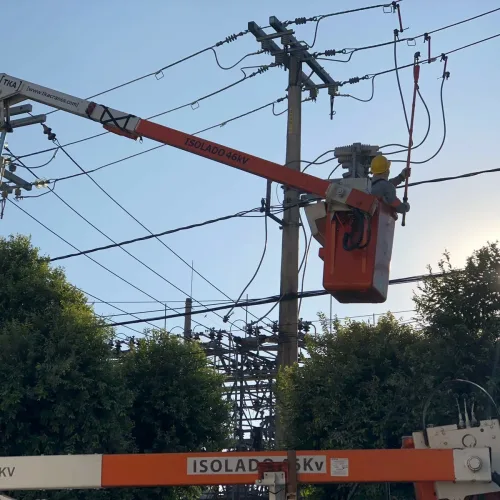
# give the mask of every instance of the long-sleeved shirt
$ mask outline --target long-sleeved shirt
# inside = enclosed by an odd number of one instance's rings
[[[406,179],[404,173],[400,173],[399,175],[388,180],[382,176],[374,175],[372,178],[372,194],[382,199],[387,204],[393,208],[399,213],[404,213],[408,211],[408,206],[399,200],[396,194],[396,187]]]

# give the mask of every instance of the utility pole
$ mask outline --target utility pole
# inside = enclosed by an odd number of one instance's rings
[[[261,44],[263,50],[275,57],[275,62],[284,66],[289,71],[288,80],[288,110],[286,156],[286,167],[300,172],[301,146],[301,112],[302,90],[309,91],[310,98],[315,100],[319,87],[327,88],[331,98],[331,106],[337,91],[337,84],[318,62],[314,56],[307,51],[308,46],[294,37],[294,32],[274,16],[270,16],[269,23],[276,33],[268,34],[254,22],[248,22],[248,29]],[[298,294],[299,275],[298,270],[299,260],[300,212],[298,204],[301,194],[296,190],[285,187],[283,205],[284,211],[283,220],[279,221],[282,227],[282,250],[280,296]],[[279,309],[278,356],[277,363],[279,368],[292,365],[298,361],[298,297],[293,299],[280,301]],[[284,446],[285,431],[276,413],[276,449]],[[302,72],[302,63],[307,64],[312,71],[309,76]],[[324,83],[318,86],[311,78],[313,73]],[[266,206],[270,204],[270,187],[268,183]],[[282,48],[276,43],[274,39],[281,39]],[[271,214],[267,213],[270,218],[277,220]]]
[[[186,298],[185,303],[184,329],[184,339],[189,339],[191,338],[192,328],[191,318],[192,304],[192,299],[190,298]]]
[[[299,200],[299,192],[295,189],[285,187],[283,203],[284,212],[282,234],[281,277],[280,296],[298,293],[299,241],[300,213],[298,204]],[[290,59],[288,85],[288,109],[286,155],[286,166],[293,170],[300,171],[301,148],[301,102],[302,98],[300,77],[302,65],[298,54],[291,54]],[[298,298],[281,301],[279,307],[278,368],[289,366],[297,362],[298,352],[297,332],[298,328]]]

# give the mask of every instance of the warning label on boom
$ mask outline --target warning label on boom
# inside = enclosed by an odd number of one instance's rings
[[[240,457],[236,456],[226,457],[221,456],[213,457],[191,457],[187,459],[187,474],[192,475],[201,475],[205,474],[209,475],[218,474],[224,475],[233,474],[256,474],[259,462],[282,462],[287,460],[286,455],[273,457],[253,456],[244,455]],[[322,455],[304,455],[296,457],[296,470],[300,473],[326,473],[326,456]]]

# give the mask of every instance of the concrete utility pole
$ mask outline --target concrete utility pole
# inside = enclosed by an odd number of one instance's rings
[[[299,171],[301,155],[301,112],[302,90],[308,90],[311,98],[315,99],[318,91],[318,85],[302,71],[302,62],[308,65],[314,74],[323,81],[322,87],[327,87],[332,100],[337,91],[336,83],[333,79],[307,50],[307,45],[293,37],[294,32],[274,16],[270,16],[269,23],[276,33],[268,34],[254,22],[248,22],[248,29],[261,44],[261,48],[275,57],[275,62],[281,64],[289,71],[288,86],[288,109],[286,159],[286,167]],[[282,251],[280,295],[298,293],[299,274],[298,269],[299,264],[300,212],[297,204],[301,193],[294,189],[285,188],[283,206],[285,210],[282,222]],[[279,302],[278,368],[292,365],[298,361],[298,298]],[[276,414],[276,445],[278,449],[284,445],[285,433],[278,414]],[[280,47],[274,40],[280,38],[284,47]],[[270,185],[267,192],[270,193]]]
[[[299,194],[297,190],[286,187],[284,193],[283,207],[285,210],[283,219],[282,240],[281,277],[280,295],[298,293],[299,240],[300,214],[298,203],[299,199]],[[302,65],[298,54],[291,54],[289,70],[288,101],[287,140],[286,147],[286,167],[300,172],[301,146],[301,84],[300,77]],[[298,343],[297,339],[298,323],[298,299],[280,301],[279,308],[279,326],[278,367],[290,366],[298,361]]]

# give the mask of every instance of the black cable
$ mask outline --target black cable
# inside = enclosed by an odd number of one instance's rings
[[[235,63],[231,66],[225,67],[220,64],[216,50],[212,47],[211,49],[215,57],[216,62],[219,68],[223,70],[230,70],[234,68],[239,64],[245,59],[249,57],[254,55],[258,55],[264,53],[264,50],[261,50],[249,53],[245,55]]]
[[[331,149],[326,151],[320,155],[314,160],[306,165],[302,171],[303,172],[304,172],[312,165],[321,165],[329,162],[336,159],[337,158],[333,157],[327,160],[320,162],[318,162],[318,160],[327,154],[332,153],[335,151]]]
[[[333,174],[341,165],[341,163],[338,163],[334,169],[332,170],[328,176],[328,179],[330,179]]]
[[[113,308],[120,311],[125,314],[133,317],[139,319],[139,316],[136,315],[136,313],[129,313],[126,311],[118,307],[113,305],[111,302],[107,302],[100,299],[98,297],[87,292],[74,285],[72,285],[73,287],[88,296],[95,299],[96,300]],[[144,333],[139,330],[135,329],[126,325],[124,325],[127,329],[139,334],[143,334]],[[112,317],[114,316],[112,315],[106,315],[107,318]]]
[[[160,144],[145,150],[105,164],[90,170],[66,176],[53,179],[49,182],[54,182],[71,179],[98,171],[105,168],[139,156],[166,146],[166,144]],[[242,114],[201,130],[190,135],[196,135],[211,129],[224,126],[226,124],[254,113],[272,105],[272,104],[280,102],[287,97],[282,97],[271,102]],[[65,147],[68,145],[64,145],[61,147]],[[19,156],[19,158],[23,158],[23,156]],[[70,145],[75,143],[69,143]]]
[[[93,248],[75,253],[66,254],[61,256],[50,258],[51,262],[79,256],[123,246],[138,242],[160,237],[178,232],[192,229],[239,217],[242,217],[247,214],[251,213],[260,212],[261,208],[260,207],[249,210],[242,211],[229,215],[224,216],[214,219],[207,220],[202,222],[176,228],[158,233],[132,239],[126,240],[111,244]],[[263,214],[262,217],[266,217]]]
[[[394,30],[394,59],[395,71],[397,82],[397,84],[402,104],[405,120],[408,132],[410,130],[408,117],[404,98],[400,80],[398,68],[397,55],[397,48],[398,30]]]
[[[430,35],[471,21],[498,11],[500,11],[500,8],[496,8],[478,15],[474,16],[452,24],[430,31],[421,34],[414,37],[399,38],[398,43],[404,42],[415,41],[420,38],[424,38],[426,35]],[[346,48],[338,50],[330,50],[323,53],[318,53],[314,55],[316,56],[330,53],[333,54],[349,54],[351,55],[355,52],[388,46],[395,42],[392,41],[385,42],[356,48]]]
[[[240,84],[245,81],[265,72],[272,67],[277,67],[273,62],[272,64],[268,65],[259,66],[260,70],[256,71],[249,75],[248,75],[241,69],[244,75],[244,77],[217,90],[203,96],[195,100],[153,115],[145,118],[147,120],[153,119],[187,107],[192,106],[202,101],[210,98]],[[99,133],[63,145],[60,147],[67,147],[81,143],[99,137],[109,134],[109,131]],[[53,151],[58,148],[49,148],[42,150],[18,156],[18,158],[22,159],[44,153]]]
[[[304,290],[305,278],[308,259],[311,244],[313,236],[311,232],[307,242],[307,239],[306,241],[306,245],[304,253],[304,265],[302,275],[300,293],[302,294]],[[299,300],[298,309],[298,314],[300,317],[300,312],[302,301],[302,296]],[[300,269],[299,267],[299,271],[300,273]]]
[[[264,228],[265,232],[264,245],[262,253],[256,269],[254,273],[246,285],[243,289],[238,297],[227,314],[223,318],[224,322],[227,322],[232,314],[235,308],[238,307],[239,302],[245,292],[253,282],[258,274],[260,270],[264,260],[267,251],[268,243],[268,218],[266,215],[264,218]]]
[[[30,166],[31,169],[37,169],[42,168],[50,164],[55,158],[59,150],[59,148],[55,148],[53,153],[50,159],[44,163],[36,166]],[[20,164],[19,166],[22,168],[26,168],[25,166]],[[16,164],[15,164],[16,166],[18,165]]]
[[[472,172],[471,172],[455,176],[444,177],[409,183],[409,186],[416,186],[425,184],[446,182],[448,181],[462,179],[484,174],[491,173],[495,173],[500,172],[500,168],[496,168],[492,169]],[[398,188],[402,188],[405,186],[398,186]]]
[[[8,201],[14,205],[26,215],[43,227],[48,231],[65,243],[70,246],[77,251],[81,251],[79,249],[57,233],[51,229],[46,225],[24,209],[18,204],[8,199]],[[161,303],[151,295],[127,280],[91,257],[87,255],[84,255],[89,259],[108,272],[133,288],[140,292],[149,297],[156,302]],[[150,323],[150,320],[146,319],[144,322],[156,328],[156,325]],[[175,309],[171,308],[170,309],[175,311]],[[108,325],[109,326],[116,326],[114,325]],[[202,326],[206,327],[200,324]]]
[[[158,79],[163,78],[163,74],[160,78],[157,77],[164,71],[206,52],[214,49],[226,43],[230,43],[240,37],[248,34],[248,29],[237,34],[233,34],[228,36],[223,40],[209,47],[203,49],[180,59],[153,72],[151,72],[118,85],[90,96],[86,98],[86,100],[94,98],[124,87],[145,79],[154,75]],[[45,114],[48,115],[58,111],[57,109]]]
[[[371,96],[367,99],[362,99],[358,97],[348,94],[340,94],[335,97],[346,97],[351,98],[357,101],[364,102],[370,102],[374,97],[374,93],[375,89],[374,82],[376,77],[372,77],[374,78],[371,78],[372,87],[371,92]]]
[[[441,143],[437,151],[430,157],[425,160],[421,161],[410,161],[410,164],[423,164],[428,162],[435,158],[443,148],[447,135],[447,131],[445,110],[443,96],[444,81],[445,82],[447,77],[443,76],[440,91],[440,98],[442,115],[443,125],[443,138]],[[391,160],[391,162],[397,163],[397,162],[406,164],[407,160]]]
[[[141,222],[103,188],[88,174],[86,174],[95,185],[114,203],[131,218],[150,234],[150,237],[155,239],[186,265],[195,273],[207,283],[223,295],[230,300],[233,300],[219,288],[215,285],[202,274],[191,266],[184,258],[176,252]],[[138,259],[127,251],[106,235],[105,235],[114,245],[119,247],[167,283],[183,294],[205,307],[189,294],[171,282],[163,276],[155,271],[146,264]],[[66,156],[83,172],[85,172],[78,162],[68,153],[64,147],[60,146],[61,149]],[[216,315],[224,320],[224,317],[217,314]],[[266,227],[266,243],[267,241],[267,225]],[[91,224],[96,230],[101,231]],[[241,214],[242,217],[248,214]]]
[[[364,7],[342,11],[335,12],[327,14],[316,16],[309,18],[303,18],[305,17],[297,18],[293,21],[289,21],[283,22],[284,26],[288,26],[292,24],[302,25],[308,22],[316,22],[315,32],[313,41],[314,42],[307,47],[312,48],[316,42],[319,24],[322,20],[330,17],[348,14],[378,8],[385,8],[390,7],[394,4],[390,3],[388,4],[381,4]],[[396,0],[399,2],[400,0]]]
[[[94,229],[107,239],[112,242],[112,244],[122,250],[135,260],[174,288],[185,295],[189,296],[188,294],[167,279],[144,262],[135,256],[126,249],[122,247],[110,237],[82,215],[68,203],[59,195],[52,190],[52,193],[65,205],[74,213]],[[102,267],[110,272],[114,275],[161,304],[156,298],[127,281],[123,278],[107,268],[103,266]],[[104,190],[89,176],[93,182],[119,206],[128,213],[121,205]],[[68,154],[64,148],[59,145],[60,149],[81,169],[81,166]],[[24,166],[29,172],[36,177],[36,175],[25,164]],[[84,253],[81,254],[84,255],[100,265],[99,263]],[[170,249],[165,243],[157,237],[158,241],[162,242],[166,247]],[[208,328],[204,324],[198,323],[201,327]],[[75,247],[73,247],[79,254],[81,251]],[[167,307],[171,310],[175,310],[175,308]],[[17,159],[22,163],[22,160]],[[56,139],[55,142],[59,143]],[[130,213],[129,215],[134,218]]]
[[[329,295],[329,292],[325,290],[315,290],[294,294],[285,294],[256,299],[252,299],[247,301],[241,302],[236,306],[240,308],[245,307],[250,307],[272,303],[274,303],[272,310],[283,300],[294,300],[298,298],[309,298]],[[431,278],[442,278],[446,273],[436,273],[432,274],[422,275],[390,280],[389,285],[406,284],[422,281]],[[110,326],[120,326],[128,324],[138,323],[142,321],[152,321],[168,319],[186,316],[186,313],[178,313],[180,314],[153,317],[155,318],[148,318],[144,320],[134,321],[119,322],[111,324]],[[234,306],[225,305],[223,306],[218,306],[213,308],[209,308],[209,311],[205,310],[195,311],[190,314],[198,314],[228,309]]]
[[[426,110],[428,121],[428,125],[425,136],[419,144],[413,147],[412,146],[412,151],[418,148],[425,143],[427,139],[430,132],[431,126],[431,115],[428,106],[426,102],[421,94],[419,87],[417,93]],[[384,153],[382,153],[386,156],[399,153],[406,152],[408,147],[401,144],[389,144],[383,146],[379,148],[381,150],[387,147],[393,146],[397,146],[403,148],[401,150]]]
[[[397,68],[391,68],[391,69],[380,71],[376,73],[370,74],[365,75],[361,77],[353,77],[349,79],[340,82],[336,82],[336,86],[340,87],[349,84],[354,84],[358,83],[363,80],[367,80],[374,77],[383,75],[388,74],[394,72]],[[465,49],[494,39],[500,37],[500,33],[491,36],[446,52],[441,53],[439,57],[445,56]],[[413,62],[399,67],[397,69],[398,70],[410,68],[410,67],[414,67],[415,63]],[[420,64],[429,64],[429,59],[420,62]],[[430,62],[434,62],[438,57],[432,57]]]

